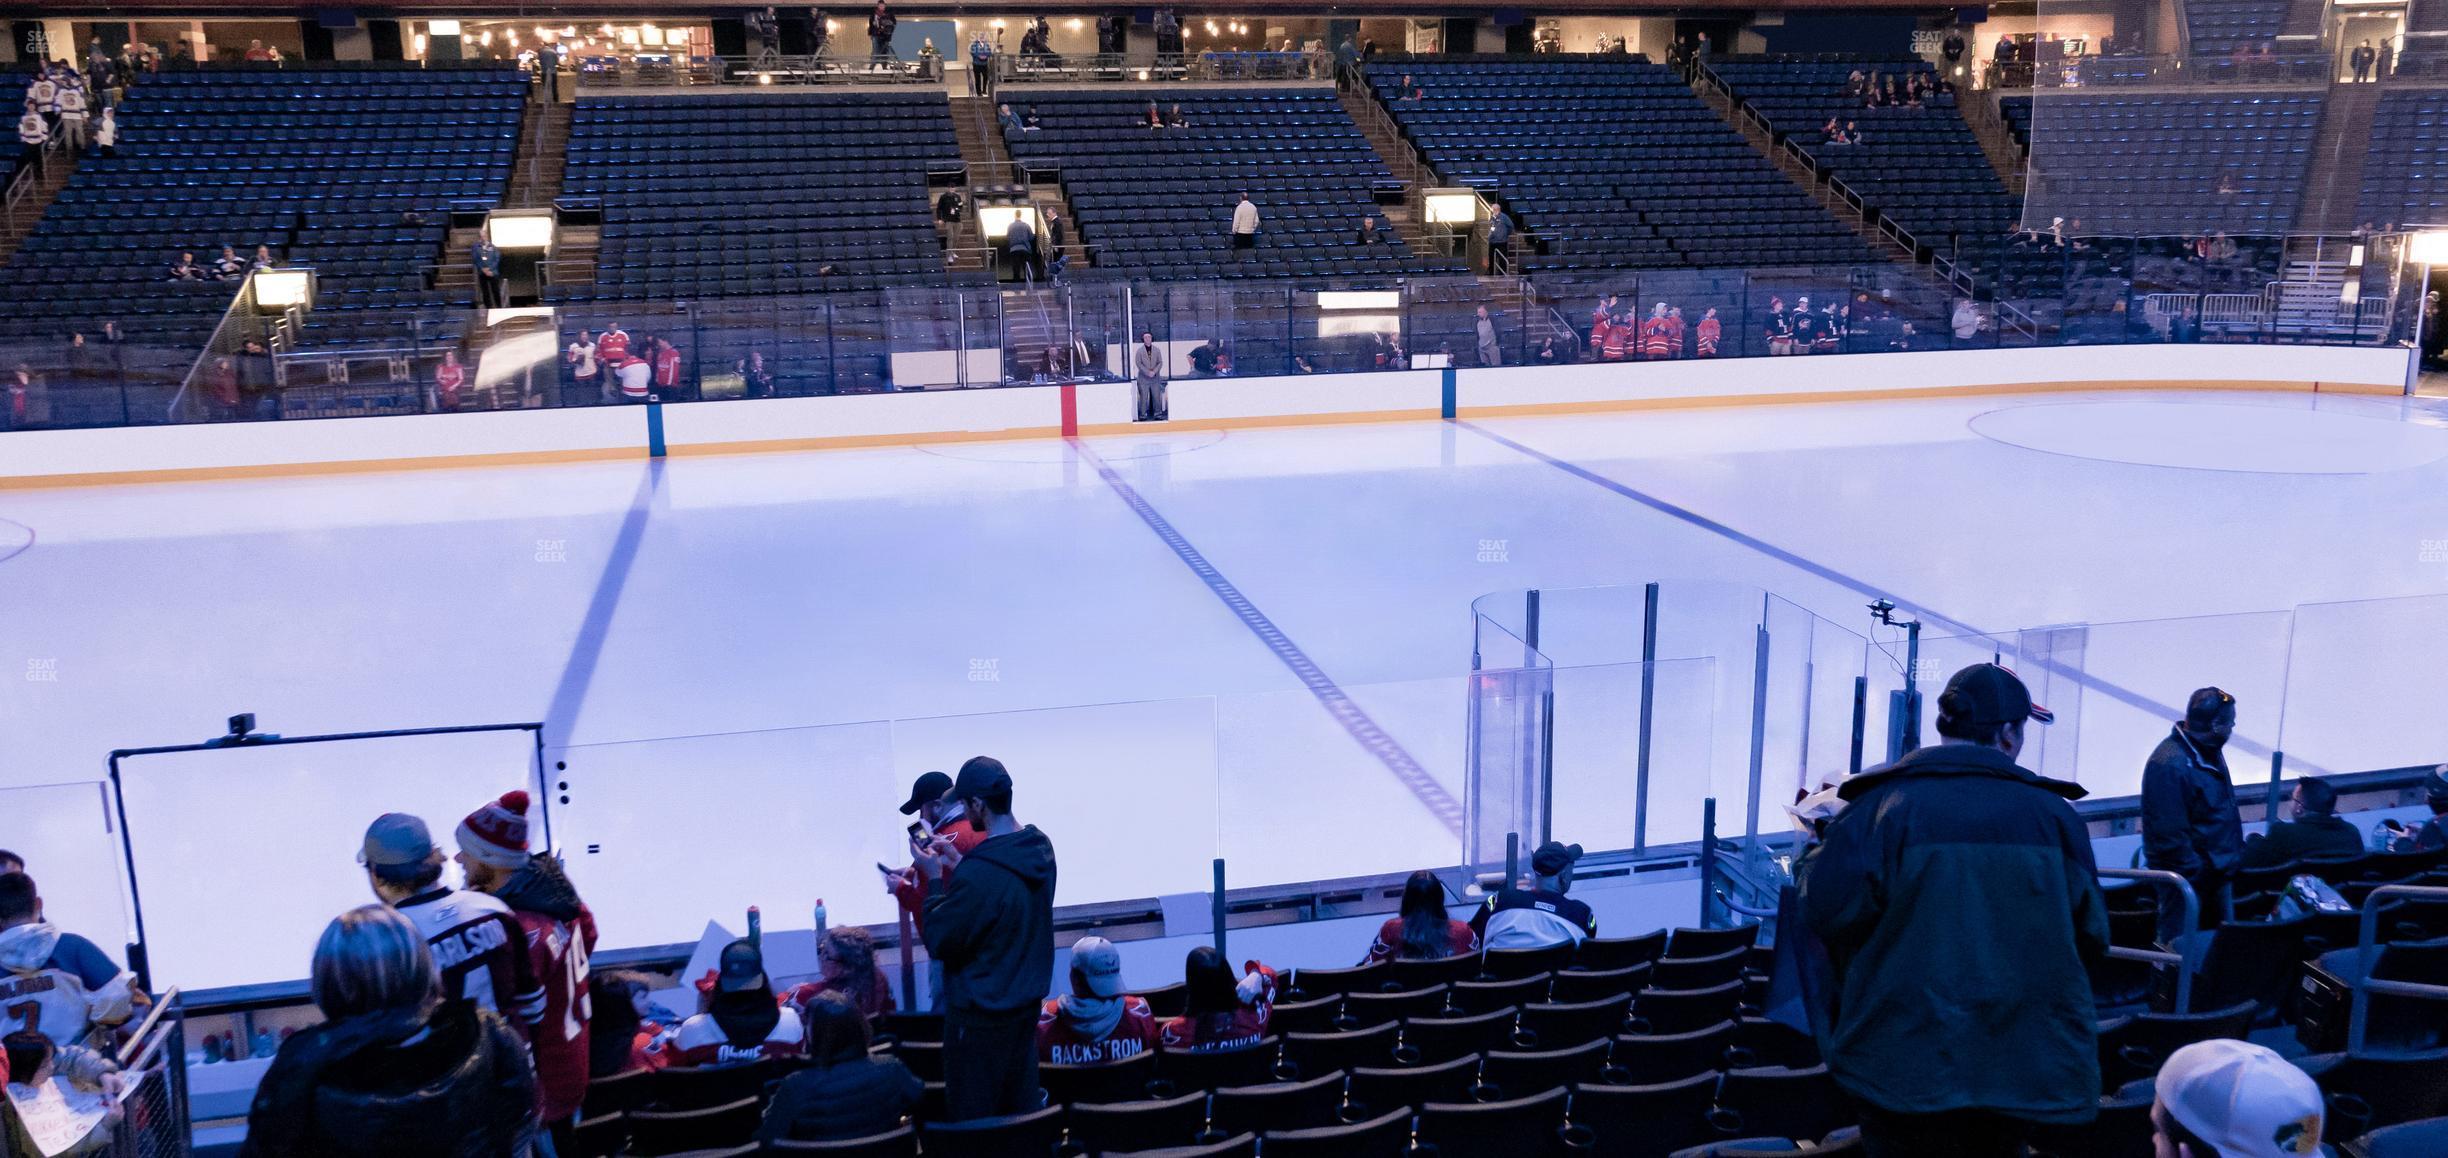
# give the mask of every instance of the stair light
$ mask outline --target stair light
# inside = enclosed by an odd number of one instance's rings
[[[2409,234],[2407,256],[2412,263],[2427,265],[2448,265],[2448,230],[2427,230]]]
[[[259,313],[279,313],[291,308],[312,309],[315,282],[313,270],[302,268],[263,268],[251,272],[248,284]]]

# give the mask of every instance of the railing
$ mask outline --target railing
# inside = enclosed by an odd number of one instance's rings
[[[2172,1012],[2179,1014],[2190,1012],[2194,973],[2192,957],[2178,949],[2145,949],[2123,946],[2110,946],[2106,953],[2109,958],[2172,966],[2176,971],[2176,987]],[[2199,900],[2190,883],[2179,874],[2165,870],[2102,868],[2096,874],[2103,879],[2121,879],[2147,882],[2166,893],[2173,893],[2181,903],[2182,929],[2191,930],[2199,926]]]
[[[112,1158],[183,1158],[191,1152],[191,1128],[188,1096],[183,995],[174,987],[155,999],[148,1014],[117,1052],[125,1092],[121,1100],[123,1114],[112,1126],[108,1145],[85,1153]]]
[[[2448,902],[2448,887],[2388,884],[2373,890],[2364,899],[2361,912],[2357,958],[2358,970],[2352,989],[2348,1038],[2348,1054],[2363,1053],[2369,1028],[2370,998],[2375,994],[2431,1000],[2448,1000],[2448,985],[2374,979],[2371,974],[2382,946],[2378,938],[2378,923],[2384,899],[2395,897],[2417,898],[2433,902]]]
[[[685,60],[646,58],[627,60],[612,57],[580,58],[574,71],[579,88],[679,88],[705,86],[748,86],[897,83],[941,83],[944,65],[940,57],[906,61],[891,57],[819,54],[771,54],[690,57]]]
[[[2241,85],[2326,85],[2335,66],[2327,55],[2272,56],[2125,55],[2073,57],[2059,62],[1985,66],[1983,88],[1999,89],[2030,88],[2039,89],[2158,86]]]

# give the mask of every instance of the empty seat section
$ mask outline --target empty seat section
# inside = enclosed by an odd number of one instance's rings
[[[1017,163],[1034,174],[1057,170],[1082,240],[1090,245],[1096,270],[1161,280],[1213,277],[1387,278],[1413,273],[1461,270],[1451,259],[1413,255],[1376,210],[1375,189],[1394,186],[1391,174],[1330,88],[1168,90],[1159,94],[1167,111],[1178,103],[1187,127],[1147,128],[1145,93],[1102,91],[1029,92],[1013,96],[1015,111],[1036,110],[1040,129],[1005,129],[1006,145]],[[1257,247],[1236,252],[1228,235],[1233,210],[1244,192],[1260,210]],[[1375,216],[1380,236],[1367,244],[1358,239],[1362,220]]]
[[[2448,129],[2448,89],[2401,89],[2385,92],[2375,109],[2370,151],[2364,167],[2356,221],[2400,225],[2448,221]]]
[[[2034,94],[2031,135],[2032,213],[2079,219],[2086,234],[2171,234],[2222,231],[2232,234],[2278,234],[2288,231],[2301,203],[2308,159],[2323,103],[2320,90],[2263,89],[2228,93],[2173,93],[2099,94],[2046,89]]]
[[[1541,60],[1466,58],[1396,62],[1369,66],[1368,80],[1444,183],[1471,186],[1505,206],[1532,241],[1521,260],[1525,271],[1837,264],[1878,260],[1867,244],[1776,169],[1668,69],[1634,56]],[[1404,100],[1406,75],[1423,99]]]

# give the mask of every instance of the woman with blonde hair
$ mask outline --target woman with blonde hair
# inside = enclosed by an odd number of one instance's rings
[[[414,923],[387,905],[371,904],[343,913],[329,924],[317,944],[311,968],[311,993],[326,1022],[300,1031],[284,1042],[256,1092],[242,1157],[347,1154],[372,1156],[519,1156],[529,1154],[536,1137],[534,1074],[522,1041],[498,1016],[464,1001],[445,1001],[434,961]]]

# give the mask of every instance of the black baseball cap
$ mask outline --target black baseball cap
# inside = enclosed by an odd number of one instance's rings
[[[914,815],[919,808],[940,798],[953,787],[952,777],[938,770],[924,773],[913,782],[909,799],[898,810],[904,815]]]
[[[1000,761],[988,756],[976,756],[963,763],[951,790],[956,799],[967,800],[1011,791],[1012,782],[1007,771]]]
[[[729,993],[757,990],[766,984],[761,952],[756,944],[743,939],[732,942],[721,951],[717,987],[718,992]]]
[[[1940,697],[1940,710],[1942,714],[1970,724],[1997,724],[2017,722],[2028,719],[2045,724],[2054,722],[2054,713],[2033,701],[2027,687],[2012,670],[1995,664],[1985,663],[1966,667],[1951,677]]]
[[[2197,729],[2205,729],[2215,723],[2223,713],[2234,711],[2235,697],[2216,687],[2206,687],[2197,690],[2189,697],[2186,714],[2187,725]]]
[[[1542,876],[1559,876],[1582,856],[1584,851],[1580,844],[1566,845],[1560,842],[1550,841],[1538,847],[1531,856],[1531,866],[1535,874]]]

